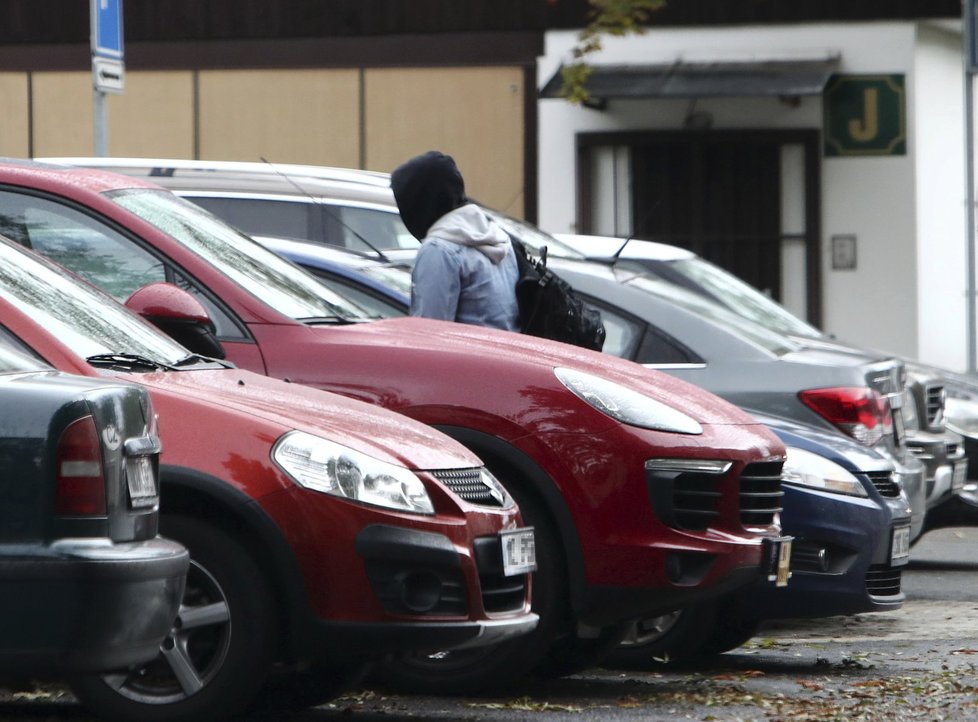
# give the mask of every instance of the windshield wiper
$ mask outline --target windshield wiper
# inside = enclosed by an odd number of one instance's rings
[[[185,368],[190,366],[194,366],[199,364],[211,366],[218,366],[222,368],[233,368],[235,364],[199,354],[191,353],[175,362],[173,365],[174,368]]]
[[[347,325],[359,323],[366,319],[337,315],[332,315],[328,316],[324,316],[310,317],[299,319],[302,323],[312,325]]]
[[[114,368],[127,371],[154,370],[173,370],[173,367],[137,354],[125,353],[110,353],[108,354],[99,354],[89,357],[85,360],[94,366],[104,368]]]

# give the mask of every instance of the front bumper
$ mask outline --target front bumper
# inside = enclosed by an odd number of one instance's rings
[[[46,546],[0,545],[0,666],[5,670],[43,675],[82,671],[100,671],[148,662],[158,655],[160,644],[168,634],[181,602],[189,560],[188,552],[178,543],[158,538],[142,542],[114,543],[107,539],[63,539]]]
[[[896,609],[902,605],[905,597],[900,587],[902,568],[907,559],[892,560],[892,546],[894,539],[896,528],[906,529],[911,521],[905,504],[880,504],[872,499],[839,495],[786,484],[782,525],[785,533],[794,536],[791,579],[786,588],[760,582],[744,589],[730,600],[740,617],[761,620],[765,619],[819,617]]]
[[[925,467],[924,474],[926,504],[928,511],[945,502],[961,489],[966,481],[968,461],[965,455],[965,445],[960,435],[950,432],[942,434],[918,431],[907,435],[907,446],[917,459],[921,461]]]
[[[309,601],[301,654],[322,658],[375,657],[391,653],[433,651],[495,642],[532,631],[537,623],[537,616],[530,612],[530,574],[505,575],[502,564],[500,532],[521,527],[516,506],[503,509],[460,503],[431,486],[437,513],[433,515],[410,514],[344,501],[328,495],[295,489],[265,497],[260,503],[282,531],[296,557],[303,580],[303,598]]]

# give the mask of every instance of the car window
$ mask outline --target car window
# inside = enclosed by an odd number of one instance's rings
[[[186,277],[168,266],[160,259],[138,244],[95,218],[58,202],[31,194],[3,191],[0,195],[0,226],[14,230],[9,237],[69,269],[123,303],[137,289],[154,282],[167,281],[175,283],[197,297],[207,310],[215,326],[218,337],[224,340],[240,340],[247,336],[240,325],[218,304],[211,299]]]
[[[250,235],[263,235],[309,239],[316,239],[315,226],[315,219],[318,215],[312,202],[304,198],[295,200],[286,198],[270,199],[247,197],[236,198],[182,193],[181,194],[233,226]]]
[[[6,242],[0,242],[0,296],[34,320],[83,358],[104,354],[134,354],[160,363],[173,364],[188,355],[187,350],[91,285],[65,277],[63,270]]]
[[[677,365],[699,364],[703,361],[673,338],[659,329],[650,325],[646,330],[634,359],[638,364]]]
[[[821,337],[821,332],[792,314],[785,308],[769,297],[732,274],[700,258],[675,260],[669,264],[677,275],[681,275],[690,281],[690,285],[710,294],[738,314],[746,318],[781,334],[815,338]]]
[[[590,304],[599,310],[606,330],[606,336],[602,351],[622,358],[633,359],[638,342],[642,335],[645,323],[625,314],[593,297],[579,294]]]
[[[799,349],[798,344],[783,336],[767,328],[745,318],[705,296],[679,287],[674,284],[646,274],[633,274],[616,268],[616,275],[620,282],[667,300],[677,306],[709,320],[721,327],[727,328],[749,342],[775,356],[782,356]]]
[[[353,301],[363,308],[372,316],[387,318],[405,316],[408,311],[404,306],[382,296],[377,292],[365,288],[348,280],[318,269],[308,268],[308,270],[325,285],[336,293]]]
[[[532,253],[539,254],[545,246],[548,254],[565,258],[578,259],[584,259],[584,255],[548,233],[525,221],[483,206],[482,209],[511,235],[522,241]]]
[[[417,249],[421,244],[407,229],[396,211],[370,207],[361,207],[328,203],[323,203],[324,222],[326,230],[325,242],[352,250],[363,252],[398,249]]]
[[[7,191],[0,193],[0,225],[18,228],[12,239],[67,267],[120,300],[125,300],[132,292],[149,283],[165,280],[164,267],[155,256],[136,246],[123,236],[92,218],[72,208],[37,196]]]
[[[332,292],[308,273],[239,232],[204,209],[167,191],[154,189],[127,189],[107,194],[112,200],[183,244],[190,250],[261,301],[285,316],[307,322],[367,319],[369,314],[353,302]]]

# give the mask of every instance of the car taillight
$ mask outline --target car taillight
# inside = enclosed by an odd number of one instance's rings
[[[102,451],[95,422],[93,416],[86,416],[71,423],[63,432],[58,442],[56,464],[57,473],[55,507],[60,516],[85,516],[106,515],[106,483],[102,460]]]
[[[872,446],[879,442],[892,427],[892,416],[888,400],[877,392],[867,387],[841,387],[809,390],[799,393],[801,400],[810,408],[844,432],[865,445]]]

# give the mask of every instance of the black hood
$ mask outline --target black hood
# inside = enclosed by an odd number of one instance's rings
[[[391,186],[401,217],[407,228],[419,241],[425,238],[432,225],[445,214],[467,203],[463,178],[452,157],[436,151],[430,151],[408,161],[393,171],[391,178]]]

